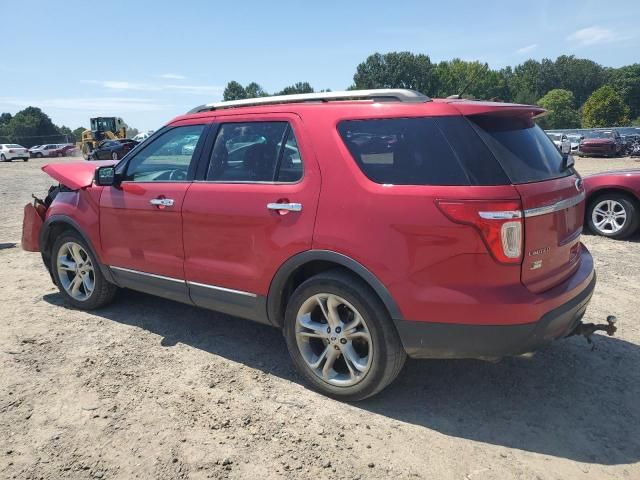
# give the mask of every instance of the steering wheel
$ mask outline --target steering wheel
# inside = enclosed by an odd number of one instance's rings
[[[170,174],[169,175],[169,180],[172,181],[182,181],[187,179],[187,173],[185,170],[179,169],[175,169],[177,170],[172,170]]]

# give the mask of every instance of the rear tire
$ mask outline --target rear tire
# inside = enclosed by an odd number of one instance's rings
[[[108,282],[102,273],[99,263],[82,237],[76,232],[67,232],[58,237],[54,242],[51,252],[51,269],[55,282],[66,302],[76,308],[83,310],[93,310],[109,304],[113,299],[118,289],[115,285]]]
[[[338,269],[318,274],[303,282],[293,293],[287,304],[283,331],[289,352],[296,367],[313,389],[332,398],[345,401],[359,401],[378,393],[395,379],[404,365],[406,355],[397,332],[384,306],[374,292],[359,278]]]
[[[0,161],[5,162],[9,161],[4,154],[0,154]]]
[[[586,212],[588,226],[593,233],[610,238],[617,239],[627,238],[636,231],[640,222],[640,211],[637,204],[633,199],[622,193],[614,193],[601,194],[590,202]]]

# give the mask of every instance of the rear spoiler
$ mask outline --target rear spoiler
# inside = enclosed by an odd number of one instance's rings
[[[461,114],[466,116],[481,115],[517,116],[531,118],[538,118],[547,114],[547,111],[543,108],[538,106],[508,103],[473,101],[461,100],[463,101],[454,101],[448,102],[451,106],[457,109]]]

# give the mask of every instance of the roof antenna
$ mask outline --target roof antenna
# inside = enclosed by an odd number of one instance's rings
[[[485,70],[486,66],[487,65],[485,65],[475,70],[475,71],[469,80],[463,87],[458,94],[448,96],[447,99],[458,99],[462,98],[462,96],[467,90],[475,80],[481,70]]]

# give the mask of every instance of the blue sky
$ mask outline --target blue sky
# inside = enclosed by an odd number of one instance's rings
[[[316,88],[343,89],[351,84],[356,65],[372,53],[405,50],[427,54],[435,61],[458,58],[488,62],[492,69],[517,64],[529,58],[554,58],[562,54],[572,54],[614,67],[640,61],[640,1],[514,2],[431,1],[348,1],[334,2],[252,1],[220,2],[200,0],[164,1],[102,1],[0,0],[1,32],[0,46],[0,110],[14,113],[28,105],[40,106],[57,123],[72,127],[87,126],[89,116],[121,115],[129,125],[142,129],[154,129],[195,106],[220,99],[225,84],[232,79],[245,84],[255,80],[271,93],[297,81],[308,81]],[[93,14],[87,10],[93,5],[97,7]]]

